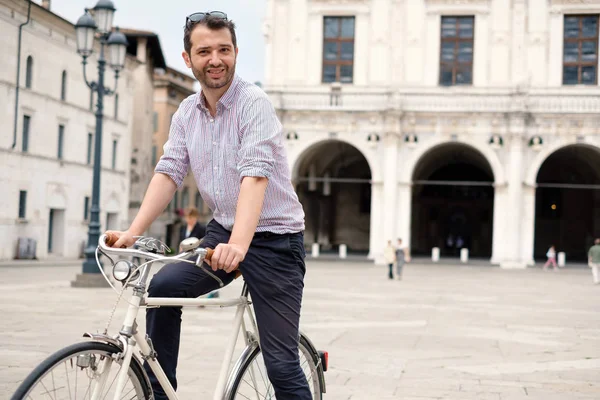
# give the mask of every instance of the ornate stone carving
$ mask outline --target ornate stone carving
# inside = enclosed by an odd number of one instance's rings
[[[538,151],[540,150],[543,143],[543,140],[541,136],[537,135],[532,137],[531,138],[529,141],[529,145],[534,151]]]
[[[495,134],[490,138],[489,142],[492,147],[496,149],[498,149],[502,147],[504,143],[503,144],[503,139],[500,135],[496,134]]]
[[[405,143],[410,147],[415,147],[418,143],[418,137],[416,134],[412,133],[408,134],[407,134],[404,139]]]
[[[380,137],[379,135],[375,133],[372,133],[367,136],[367,141],[371,147],[376,147],[378,142],[380,141]]]

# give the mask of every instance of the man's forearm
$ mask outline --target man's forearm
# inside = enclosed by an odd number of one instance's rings
[[[157,173],[153,177],[149,185],[138,213],[131,225],[129,229],[130,233],[135,236],[142,235],[149,227],[152,223],[164,210],[172,198],[177,188],[175,182],[168,176],[161,173]]]
[[[268,182],[268,178],[254,177],[244,177],[242,181],[238,200],[234,225],[231,237],[229,243],[239,245],[247,250],[249,247],[257,227],[262,208],[265,193]]]

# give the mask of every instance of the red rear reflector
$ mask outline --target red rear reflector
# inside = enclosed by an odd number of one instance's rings
[[[327,371],[328,369],[328,352],[324,351],[319,351],[319,355],[321,360],[321,363],[323,367],[323,371]]]

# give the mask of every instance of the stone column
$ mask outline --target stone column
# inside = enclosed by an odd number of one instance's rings
[[[507,197],[508,189],[506,184],[502,186],[495,186],[494,191],[493,227],[492,244],[492,251],[491,264],[500,264],[505,259],[506,243],[506,238],[505,236],[506,228],[505,224],[506,220],[506,211],[509,205],[507,204],[508,196]]]
[[[532,266],[535,264],[534,259],[534,247],[535,225],[535,210],[536,188],[533,186],[523,186],[523,210],[521,230],[521,245],[522,243],[521,258],[522,262],[527,266]]]
[[[525,0],[513,0],[512,21],[511,31],[512,47],[511,57],[512,63],[511,67],[512,85],[521,85],[528,84],[527,68],[526,61],[526,54],[527,50],[526,43],[526,4]]]
[[[428,12],[425,19],[426,31],[425,44],[424,51],[425,49],[424,84],[427,86],[437,87],[439,83],[440,48],[440,41],[441,17],[439,13]]]
[[[384,242],[394,239],[396,225],[395,221],[397,217],[397,184],[398,180],[397,176],[398,146],[399,142],[397,134],[392,133],[386,133],[383,140],[384,148],[384,179],[383,188],[384,194],[383,224]]]
[[[288,30],[287,63],[287,79],[286,84],[304,84],[306,71],[305,66],[307,42],[308,15],[307,0],[290,0],[288,7],[288,25],[284,28]]]
[[[398,195],[397,208],[398,210],[396,220],[397,228],[396,226],[397,238],[403,238],[403,244],[410,248],[411,242],[411,218],[412,196],[412,183],[408,182],[401,182],[398,186]]]
[[[480,13],[476,15],[474,29],[474,34],[473,65],[474,69],[473,74],[473,85],[478,87],[487,85],[489,81],[488,75],[490,59],[489,52],[491,45],[489,34],[490,33],[488,13]]]
[[[505,219],[504,244],[505,248],[504,255],[500,265],[504,268],[524,268],[526,265],[522,262],[521,257],[522,239],[521,234],[522,216],[523,186],[522,176],[523,172],[523,144],[525,128],[525,118],[523,113],[517,112],[510,116],[509,129],[509,150],[508,158],[509,162],[508,169],[507,206],[503,213]]]
[[[563,18],[563,14],[558,10],[551,8],[550,14],[548,54],[548,86],[562,86],[562,80],[563,40],[564,42],[563,33],[564,23]]]
[[[378,182],[373,182],[371,186],[371,199],[370,232],[370,241],[368,258],[375,261],[377,264],[383,262],[384,237],[382,228],[385,215],[383,211],[384,195],[384,183],[380,181]]]

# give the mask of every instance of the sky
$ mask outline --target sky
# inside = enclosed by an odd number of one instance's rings
[[[216,10],[225,12],[236,25],[236,32],[239,51],[236,72],[246,80],[253,82],[264,80],[264,39],[262,33],[262,25],[266,9],[266,0],[212,0],[208,1],[176,0],[159,1],[155,0],[112,0],[116,9],[113,24],[115,26],[151,31],[157,33],[168,66],[192,76],[191,70],[187,68],[181,56],[183,49],[183,28],[186,16],[194,12]],[[51,0],[51,11],[70,21],[74,24],[84,12],[84,8],[93,8],[98,0]],[[36,0],[38,4],[42,1]]]

